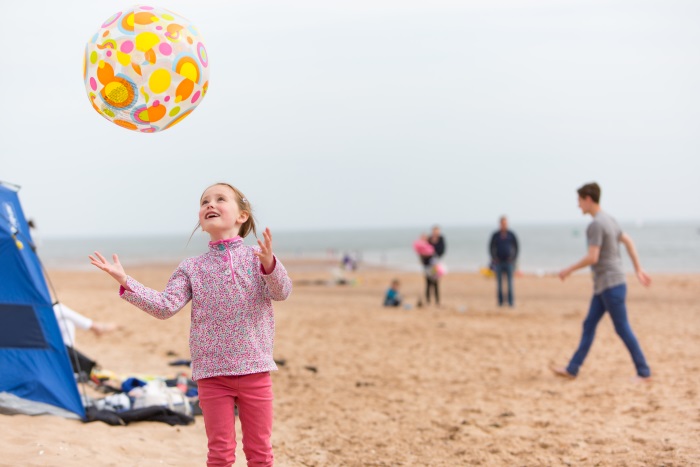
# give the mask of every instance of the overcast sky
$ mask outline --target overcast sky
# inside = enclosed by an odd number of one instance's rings
[[[250,199],[260,223],[275,230],[446,225],[496,224],[499,215],[508,213],[512,224],[577,221],[576,187],[595,180],[603,186],[602,206],[618,218],[637,221],[700,220],[700,1],[524,0],[178,1],[156,2],[190,20],[203,35],[211,67],[209,92],[194,112],[175,127],[157,134],[136,134],[102,119],[89,104],[82,77],[84,45],[108,17],[134,2],[81,0],[2,3],[0,86],[0,179],[21,185],[20,198],[27,216],[35,219],[42,235],[188,234],[197,222],[199,194],[211,183],[224,180],[238,186]]]

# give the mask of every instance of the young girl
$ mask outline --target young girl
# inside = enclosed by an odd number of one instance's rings
[[[169,279],[164,292],[158,292],[143,285],[126,274],[115,253],[111,264],[98,252],[89,256],[92,264],[108,273],[121,284],[120,293],[122,298],[157,318],[167,320],[192,300],[191,326],[189,342],[192,361],[192,378],[198,382],[199,395],[208,441],[208,466],[231,466],[235,461],[235,427],[234,406],[238,406],[241,428],[244,434],[244,452],[249,465],[273,466],[272,439],[273,400],[270,371],[278,369],[273,359],[274,315],[271,300],[285,300],[291,292],[292,284],[283,265],[273,255],[270,229],[266,229],[258,247],[245,246],[242,239],[252,230],[255,235],[255,223],[249,203],[240,191],[227,183],[218,183],[206,189],[200,199],[199,226],[210,235],[209,251],[197,257],[184,260]]]

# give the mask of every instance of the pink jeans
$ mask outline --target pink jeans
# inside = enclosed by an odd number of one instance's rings
[[[198,381],[199,400],[203,414],[208,443],[207,467],[229,467],[235,462],[236,440],[234,406],[238,406],[238,413],[241,425],[243,449],[249,466],[269,467],[273,465],[273,456],[271,440],[273,415],[273,396],[270,372],[238,376],[221,376],[202,379]]]

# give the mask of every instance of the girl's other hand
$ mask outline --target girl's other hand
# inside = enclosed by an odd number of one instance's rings
[[[274,256],[272,250],[272,241],[270,229],[267,227],[263,233],[264,240],[264,244],[259,238],[258,242],[261,251],[255,253],[258,257],[264,270],[265,274],[270,274],[274,268]]]
[[[89,257],[91,264],[108,273],[118,282],[123,286],[126,287],[127,276],[116,254],[113,254],[113,264],[110,264],[99,252],[95,251],[95,256],[89,255]]]

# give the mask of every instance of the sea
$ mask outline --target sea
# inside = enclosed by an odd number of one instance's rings
[[[354,259],[360,268],[364,265],[379,266],[409,271],[420,271],[421,267],[411,245],[425,229],[410,227],[392,228],[305,230],[275,230],[273,247],[276,255],[284,262],[285,258],[341,261],[347,255]],[[188,234],[159,236],[36,238],[41,260],[47,268],[70,269],[92,269],[87,256],[96,250],[109,257],[116,252],[124,266],[155,263],[175,264],[188,257],[207,251],[208,235],[198,232],[190,239]],[[621,227],[633,238],[643,266],[649,273],[700,273],[700,222],[687,222],[621,223]],[[543,275],[553,273],[580,259],[587,250],[585,233],[587,222],[572,224],[539,224],[510,226],[518,238],[520,249],[518,268],[525,273]],[[477,272],[489,264],[488,244],[495,226],[443,226],[442,230],[447,247],[443,261],[448,271],[461,272]],[[632,273],[633,267],[623,247],[623,259],[626,270]],[[251,235],[244,240],[249,244],[256,244],[255,238]]]

